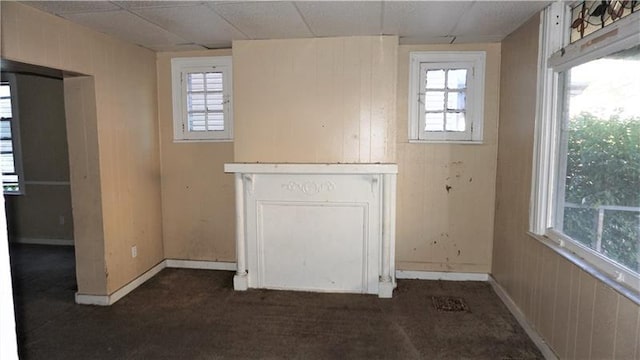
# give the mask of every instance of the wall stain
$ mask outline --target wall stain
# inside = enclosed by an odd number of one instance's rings
[[[452,188],[450,185],[446,185],[445,188],[447,192],[448,194]]]

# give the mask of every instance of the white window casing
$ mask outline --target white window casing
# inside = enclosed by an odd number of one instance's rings
[[[482,51],[422,51],[410,53],[409,90],[409,115],[408,138],[411,143],[449,143],[472,144],[482,143],[483,137],[484,93],[484,87],[486,52]],[[430,88],[427,80],[427,71],[443,71],[446,80],[451,71],[466,70],[466,84],[459,88],[451,87],[447,81],[441,88]],[[435,94],[439,97],[443,97],[444,103],[441,110],[430,110],[424,106],[430,94]],[[442,129],[435,129],[427,130],[426,125],[426,118],[430,113],[438,117],[442,114]],[[444,119],[461,113],[463,121],[463,129],[448,130],[449,123]],[[456,96],[462,104],[451,108],[448,101],[450,96]]]
[[[209,141],[233,141],[233,110],[232,87],[232,65],[231,56],[217,56],[210,57],[173,58],[171,62],[172,80],[172,93],[174,136],[174,142]],[[190,80],[202,76],[201,88],[196,91]],[[197,101],[201,101],[199,109],[195,112],[193,104]],[[211,84],[215,84],[216,89],[207,89]],[[200,117],[196,120],[196,115]]]
[[[564,190],[558,183],[558,177],[563,176],[561,162],[566,161],[560,154],[561,150],[564,93],[564,77],[562,73],[573,67],[640,44],[640,16],[628,16],[569,45],[563,46],[567,41],[569,17],[566,2],[553,2],[541,15],[539,50],[539,67],[537,93],[531,205],[529,231],[537,238],[544,238],[559,248],[569,251],[603,274],[610,282],[620,284],[636,293],[630,297],[635,301],[640,298],[640,275],[573,239],[557,229],[557,219],[562,213],[558,199],[564,199]]]

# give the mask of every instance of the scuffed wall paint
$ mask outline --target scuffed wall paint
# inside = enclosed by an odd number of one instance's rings
[[[500,61],[500,44],[446,45],[400,45],[398,58],[397,125],[398,194],[396,256],[397,269],[408,270],[471,272],[489,273],[491,264],[491,250],[493,235],[493,219],[495,192]],[[408,142],[408,97],[409,53],[413,51],[466,51],[487,51],[485,86],[484,125],[484,142],[479,145],[442,144],[417,144]]]

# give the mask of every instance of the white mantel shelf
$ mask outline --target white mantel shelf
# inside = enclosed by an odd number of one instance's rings
[[[276,174],[397,174],[398,170],[397,164],[385,163],[340,164],[327,163],[323,164],[313,163],[229,163],[224,166],[225,172],[230,173]]]
[[[381,163],[352,164],[272,163],[229,163],[224,166],[225,173],[235,173],[237,273],[234,277],[234,289],[242,291],[250,288],[375,294],[383,298],[391,298],[395,284],[395,215],[397,164]]]

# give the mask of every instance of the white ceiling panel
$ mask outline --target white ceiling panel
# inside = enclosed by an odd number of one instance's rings
[[[251,39],[303,38],[314,36],[307,27],[299,13],[291,2],[236,2],[232,3],[214,3],[209,5],[219,14]]]
[[[399,37],[399,43],[404,45],[419,44],[448,44],[452,43],[456,38],[452,36],[437,36],[435,37]]]
[[[248,39],[245,35],[229,24],[210,8],[204,5],[197,5],[195,6],[185,6],[165,8],[149,8],[131,9],[131,11],[150,21],[168,31],[181,37],[189,42],[200,44],[218,44],[218,47],[231,47],[231,40],[244,39]]]
[[[65,14],[64,17],[72,21],[92,28],[98,31],[106,33],[126,40],[133,43],[147,47],[166,45],[173,45],[188,42],[183,39],[156,26],[125,10],[107,12],[91,13]]]
[[[115,3],[126,9],[154,8],[155,7],[169,7],[188,6],[192,6],[204,3],[204,1],[112,1]]]
[[[383,7],[383,34],[396,34],[402,37],[420,38],[427,37],[434,37],[450,35],[455,26],[463,13],[471,6],[471,2],[453,1],[434,1],[414,2],[397,1],[399,2],[384,2]]]
[[[346,2],[328,1],[326,2],[296,2],[295,4],[314,35],[319,36],[343,36],[366,35],[379,35],[381,31],[382,2],[378,1],[372,1],[366,2],[362,1]]]
[[[24,4],[35,7],[46,12],[57,14],[75,13],[82,12],[91,12],[115,10],[121,9],[118,5],[105,1],[25,1]]]
[[[382,34],[400,36],[400,44],[432,44],[490,42],[499,41],[547,5],[550,1],[336,1],[301,1],[53,1],[22,1],[22,3],[66,18],[72,21],[136,44],[159,51],[172,51],[180,49],[209,48],[229,48],[234,39],[269,39],[341,36],[374,35]]]
[[[174,52],[182,51],[205,50],[208,48],[199,45],[191,44],[181,44],[179,45],[174,45],[154,46],[150,46],[149,48],[155,51],[161,51],[159,52],[168,51],[176,51]]]
[[[474,3],[470,9],[461,18],[452,34],[458,36],[486,36],[488,35],[504,37],[512,32],[534,14],[544,8],[550,1],[480,1]]]

